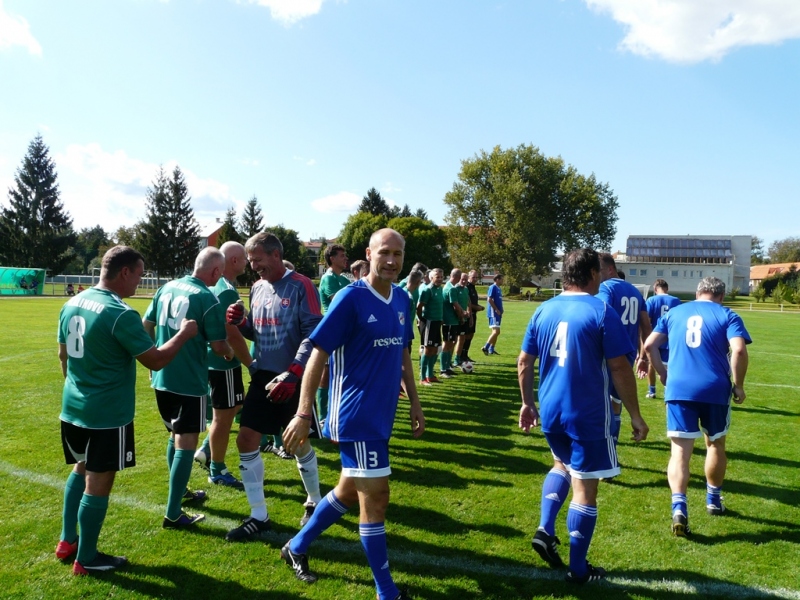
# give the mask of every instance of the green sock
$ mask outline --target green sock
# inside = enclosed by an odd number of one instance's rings
[[[267,434],[262,434],[260,442],[260,446],[262,447],[269,443],[271,444],[270,439],[271,436],[265,435]]]
[[[320,421],[324,421],[327,419],[328,411],[328,388],[319,387],[316,393],[316,400],[317,416]]]
[[[77,529],[79,508],[85,489],[85,476],[72,471],[66,482],[64,493],[64,502],[62,516],[62,530],[60,539],[73,544],[78,537]]]
[[[225,462],[219,462],[211,461],[210,466],[210,472],[211,478],[222,474],[227,468]]]
[[[169,484],[169,491],[166,515],[170,520],[174,520],[178,518],[181,513],[181,502],[189,481],[192,468],[194,451],[190,450],[175,449],[174,458],[170,471]]]
[[[445,371],[447,368],[446,359],[447,353],[443,352],[439,354],[440,371]]]
[[[427,356],[427,369],[428,377],[430,378],[434,377],[434,370],[436,362],[436,355],[431,356]]]
[[[80,533],[77,560],[81,565],[91,563],[97,556],[97,542],[107,511],[109,500],[108,496],[94,496],[84,493],[81,500],[78,515],[78,521],[80,528]]]
[[[281,433],[273,436],[275,446],[279,448],[283,448],[283,441]]]
[[[203,441],[201,446],[201,450],[206,454],[209,458],[211,454],[210,449],[210,437],[208,434]]]
[[[174,437],[169,436],[166,449],[166,458],[168,469],[171,470],[174,459],[175,453]]]

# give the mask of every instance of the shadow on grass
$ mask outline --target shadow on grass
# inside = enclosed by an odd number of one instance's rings
[[[751,413],[759,415],[772,416],[777,416],[796,417],[800,416],[800,412],[794,412],[776,409],[766,406],[756,406],[751,405],[747,406],[738,406],[735,408],[736,412],[742,412]]]

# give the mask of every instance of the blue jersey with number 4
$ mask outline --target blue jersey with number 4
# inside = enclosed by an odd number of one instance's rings
[[[399,397],[403,357],[407,344],[413,339],[408,296],[405,290],[393,285],[388,299],[380,295],[363,279],[348,286],[337,293],[324,317],[310,336],[312,342],[330,355],[329,413],[324,426],[324,434],[333,440],[351,442],[390,439]]]
[[[610,377],[606,365],[606,359],[627,355],[633,350],[619,316],[605,303],[597,298],[584,293],[566,292],[542,304],[531,319],[523,340],[522,351],[539,357],[539,400],[542,432],[551,433],[564,433],[577,440],[603,440],[610,435],[612,417],[609,392]]]
[[[709,300],[696,300],[671,309],[656,325],[654,331],[668,335],[670,349],[670,362],[665,393],[665,401],[675,400],[692,401],[716,404],[729,404],[732,388],[728,355],[730,338],[741,337],[748,345],[752,341],[740,317],[728,308]]]

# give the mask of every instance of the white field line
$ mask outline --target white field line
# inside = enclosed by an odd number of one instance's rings
[[[795,385],[781,384],[772,384],[752,382],[745,382],[745,387],[766,387],[779,388],[796,389],[800,389],[800,386]]]
[[[604,584],[598,584],[598,590],[605,586],[629,591],[642,590],[663,591],[690,596],[712,596],[736,598],[779,598],[791,600],[800,600],[800,592],[785,588],[771,589],[760,586],[742,586],[734,584],[718,583],[689,582],[678,580],[649,580],[610,576]],[[390,550],[391,561],[413,567],[421,564],[443,568],[445,572],[454,570],[466,573],[479,573],[503,578],[509,576],[524,579],[559,580],[563,578],[563,572],[540,568],[502,565],[470,559],[430,555],[412,551]],[[16,467],[0,460],[0,470],[7,474],[27,481],[56,489],[63,490],[66,479],[58,479]],[[327,539],[323,536],[313,544],[340,555],[351,555],[363,557],[363,550],[358,540],[350,543]],[[159,516],[163,513],[163,504],[148,503],[124,494],[112,493],[111,502]],[[205,522],[226,529],[239,525],[239,521],[211,516]],[[283,543],[287,535],[271,531],[267,537],[273,541]]]

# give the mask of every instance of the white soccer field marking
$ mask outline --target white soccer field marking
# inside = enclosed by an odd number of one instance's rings
[[[650,580],[611,576],[602,584],[598,584],[598,592],[604,588],[617,588],[631,592],[638,590],[664,591],[690,596],[711,596],[737,598],[778,598],[792,600],[800,600],[800,592],[784,588],[771,589],[760,586],[744,586],[733,584],[710,582],[690,582],[679,580]],[[446,571],[458,571],[466,573],[478,573],[500,577],[514,577],[522,579],[561,580],[564,572],[531,567],[495,565],[473,560],[438,556],[410,551],[390,550],[391,562],[413,567],[422,564],[439,567]],[[14,466],[4,461],[0,461],[0,471],[24,480],[56,489],[63,490],[66,477],[62,480]],[[363,551],[359,542],[355,540],[351,543],[323,538],[314,542],[315,546],[324,548],[339,555],[352,555],[363,559]],[[113,502],[152,514],[156,523],[163,512],[163,504],[148,503],[125,494],[113,494]],[[206,523],[228,529],[238,525],[238,521],[213,516],[206,519]],[[271,531],[267,537],[278,543],[284,543],[286,535]],[[47,556],[52,554],[48,549]]]

